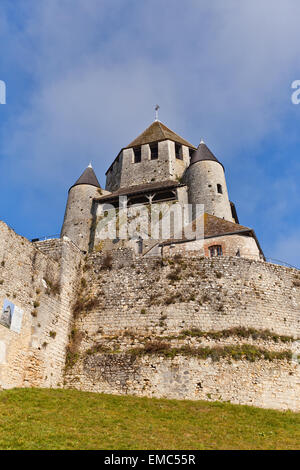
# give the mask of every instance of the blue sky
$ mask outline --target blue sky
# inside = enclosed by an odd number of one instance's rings
[[[142,0],[0,0],[0,78],[7,84],[7,105],[0,105],[0,217],[17,232],[29,238],[55,234],[60,232],[68,190],[91,160],[101,184],[105,184],[104,174],[114,157],[154,120],[154,104],[160,103],[160,120],[196,146],[202,138],[225,167],[230,198],[235,202],[241,223],[255,229],[266,256],[300,266],[299,178],[300,174],[300,106],[291,103],[291,83],[300,77],[299,31],[300,4],[299,0],[225,0],[163,0]]]

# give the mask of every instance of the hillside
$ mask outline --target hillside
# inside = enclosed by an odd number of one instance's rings
[[[97,394],[72,390],[50,389],[14,389],[0,392],[0,449],[122,449],[127,450],[146,449],[300,449],[300,413],[283,412],[217,402],[191,401],[182,401]]]

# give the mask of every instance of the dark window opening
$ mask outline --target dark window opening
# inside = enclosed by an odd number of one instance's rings
[[[154,144],[150,144],[150,146],[151,160],[159,159],[158,158],[158,143],[152,143]]]
[[[138,163],[141,162],[141,147],[138,147],[133,149],[134,155],[134,163]]]
[[[210,246],[209,249],[210,257],[221,256],[222,256],[223,252],[222,254],[222,246],[220,245],[212,245],[214,246]]]
[[[222,185],[221,184],[217,184],[217,191],[219,194],[223,194]]]
[[[129,197],[128,202],[128,207],[137,204],[148,204],[149,202],[148,198],[146,196],[142,195],[136,195],[138,196],[133,196]]]
[[[175,154],[176,158],[181,160],[183,159],[182,152],[182,146],[176,143],[175,144]]]
[[[176,194],[175,194],[171,191],[163,191],[159,193],[158,193],[153,197],[152,201],[154,202],[172,200],[176,200],[177,198]]]
[[[189,148],[189,155],[190,159],[191,159],[194,152],[194,149]]]

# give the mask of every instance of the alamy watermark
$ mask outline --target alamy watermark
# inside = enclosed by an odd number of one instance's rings
[[[300,340],[295,340],[292,345],[292,362],[297,365],[299,366],[300,364]]]
[[[300,80],[294,80],[291,85],[291,88],[295,90],[292,94],[291,96],[291,100],[293,104],[298,105],[300,102]]]
[[[119,203],[118,207],[111,204],[103,204],[98,207],[95,231],[96,238],[99,240],[110,239],[128,240],[141,239],[165,240],[172,239],[180,240],[185,239],[203,239],[203,222],[204,204],[181,204],[177,202],[166,202],[151,204],[136,204],[129,206],[127,196],[119,197]]]
[[[2,80],[0,80],[0,104],[6,104],[6,85],[4,81]]]

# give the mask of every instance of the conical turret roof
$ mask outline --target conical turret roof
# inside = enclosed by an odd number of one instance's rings
[[[194,152],[193,153],[191,158],[190,165],[191,165],[198,162],[207,160],[214,161],[222,165],[223,166],[210,150],[206,145],[202,139],[196,151]]]
[[[79,178],[72,187],[79,185],[84,185],[82,184],[94,186],[100,188],[100,185],[91,164],[87,167]]]
[[[155,121],[141,134],[126,147],[127,148],[135,147],[154,142],[166,140],[171,140],[175,142],[186,146],[191,148],[195,148],[193,145],[181,137],[166,126],[158,120]]]

